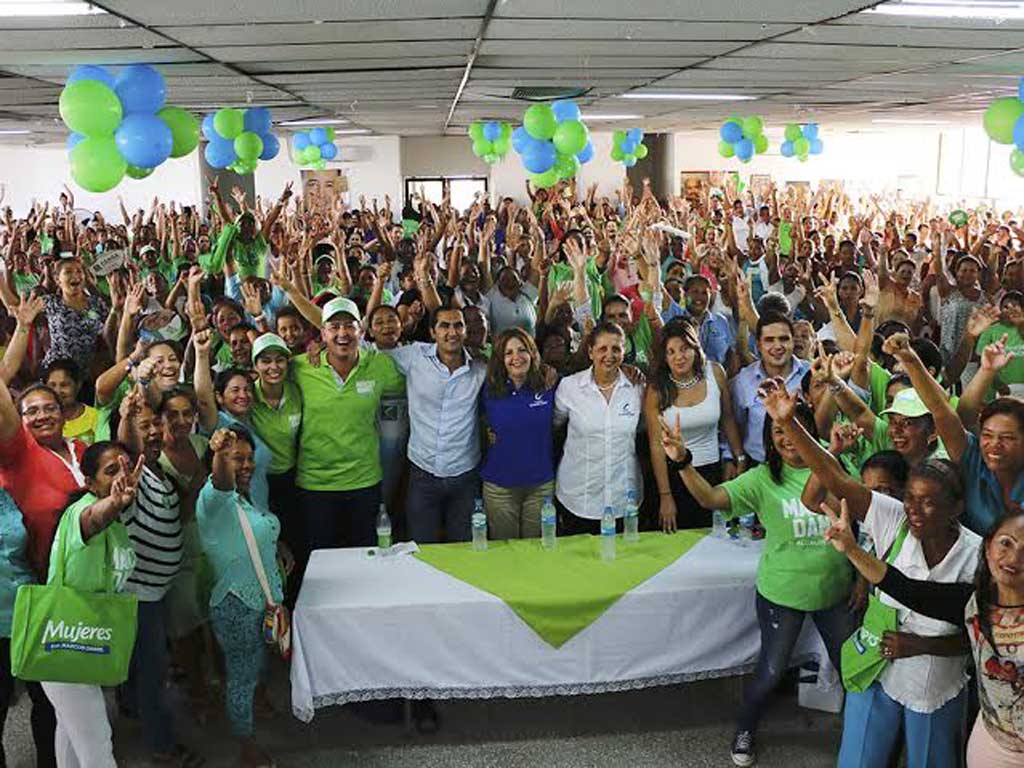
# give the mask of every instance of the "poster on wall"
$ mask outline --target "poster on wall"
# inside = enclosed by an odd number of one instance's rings
[[[766,200],[770,195],[770,188],[772,177],[768,174],[751,174],[749,182],[749,188],[751,192],[756,200]]]
[[[681,185],[682,195],[686,200],[692,204],[698,203],[702,201],[710,191],[711,187],[711,171],[681,171]]]
[[[344,204],[349,205],[349,190],[348,179],[341,169],[330,169],[320,170],[302,169],[300,172],[302,181],[303,193],[304,198],[311,200],[322,199],[333,201],[339,198]]]

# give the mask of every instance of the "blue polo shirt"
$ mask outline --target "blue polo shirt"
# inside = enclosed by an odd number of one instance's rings
[[[539,485],[554,480],[553,441],[552,436],[555,392],[554,388],[535,393],[529,387],[525,386],[504,397],[494,397],[484,389],[483,406],[490,432],[486,456],[481,471],[482,480],[504,487],[526,487]]]
[[[965,482],[966,498],[962,521],[968,528],[982,536],[986,534],[993,524],[1008,512],[1003,500],[1001,488],[996,477],[984,462],[980,449],[980,440],[975,434],[967,433],[967,447],[961,459],[962,474]],[[1011,494],[1011,499],[1018,504],[1024,504],[1024,472],[1017,479]]]

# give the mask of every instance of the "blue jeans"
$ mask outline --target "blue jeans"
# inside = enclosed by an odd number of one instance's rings
[[[410,462],[410,475],[406,506],[408,532],[411,539],[419,543],[431,543],[469,541],[471,537],[470,519],[473,513],[475,499],[480,496],[480,482],[478,473],[475,469],[461,475],[444,478],[436,477]],[[444,532],[441,536],[442,523]]]
[[[801,611],[776,604],[757,594],[756,599],[756,610],[760,631],[761,645],[754,674],[745,691],[744,702],[736,730],[754,732],[772,694],[788,669],[790,658],[807,616],[812,618],[823,640],[832,664],[839,670],[841,646],[856,627],[856,618],[848,611],[845,598],[831,608],[810,612]]]
[[[166,630],[166,598],[156,601],[138,603],[138,629],[126,686],[129,707],[137,711],[141,721],[146,742],[152,751],[169,752],[176,744],[173,726],[173,718],[167,702],[165,685],[169,662],[167,648],[168,638]]]
[[[907,768],[961,768],[964,764],[964,747],[967,701],[967,687],[937,710],[927,714],[912,711],[890,698],[884,691],[880,683],[876,682],[864,693],[848,693],[846,697],[842,742],[838,759],[838,768],[870,768],[888,765],[897,745],[902,721],[907,750]]]

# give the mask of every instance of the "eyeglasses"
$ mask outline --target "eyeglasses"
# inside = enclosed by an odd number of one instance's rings
[[[59,414],[61,410],[60,404],[52,403],[48,403],[48,404],[36,406],[32,406],[23,410],[21,415],[24,417],[34,417],[43,414],[50,415]]]

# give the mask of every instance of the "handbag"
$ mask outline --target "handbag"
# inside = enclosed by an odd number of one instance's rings
[[[253,567],[264,594],[266,602],[266,607],[263,623],[263,632],[266,643],[275,647],[285,661],[291,658],[291,619],[288,609],[274,600],[255,537],[247,516],[240,503],[236,503],[236,511]]]
[[[12,675],[22,680],[73,683],[113,687],[126,681],[136,639],[138,598],[134,595],[117,593],[111,589],[103,592],[84,592],[64,585],[66,543],[68,524],[59,527],[56,542],[57,556],[50,583],[43,585],[22,585],[17,591],[13,613],[10,656]],[[105,538],[109,563],[111,545],[109,536]]]
[[[882,655],[880,647],[885,631],[897,631],[898,625],[897,609],[883,603],[873,590],[869,595],[868,606],[861,625],[843,644],[841,650],[841,671],[844,688],[850,692],[861,693],[867,690],[882,673],[891,662]],[[890,565],[898,554],[909,531],[909,525],[905,520],[884,559]]]

